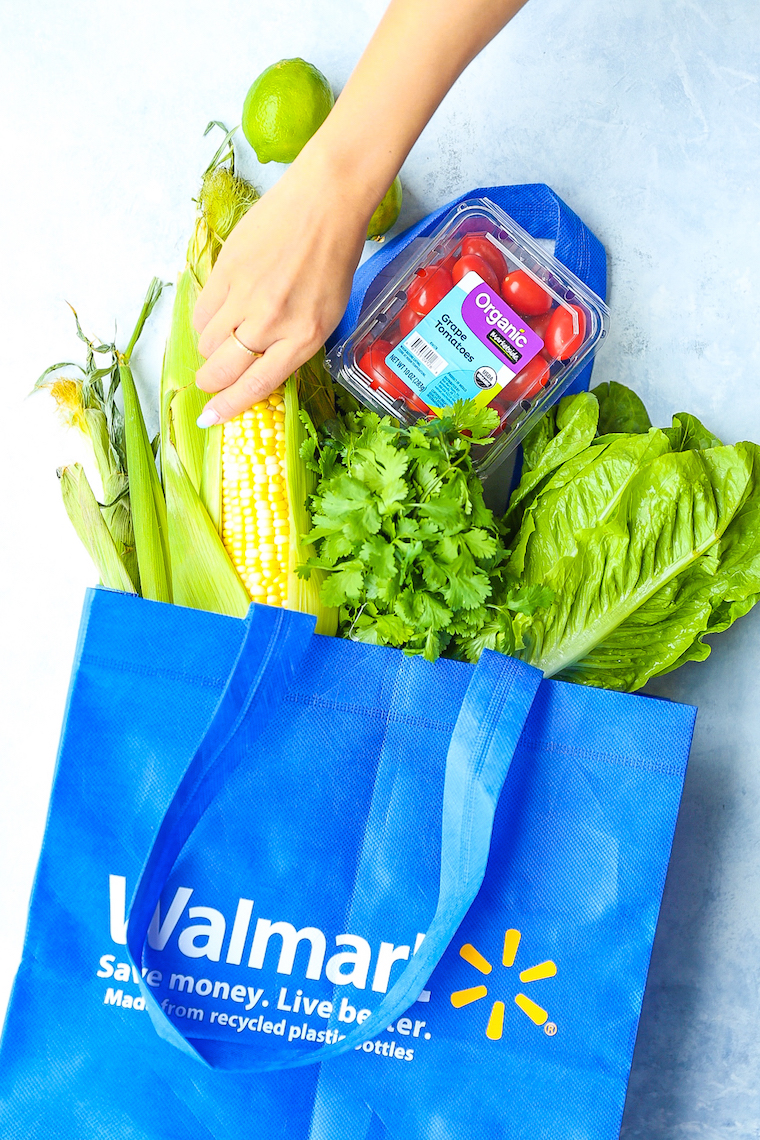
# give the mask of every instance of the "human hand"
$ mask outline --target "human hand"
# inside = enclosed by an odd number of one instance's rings
[[[203,391],[218,393],[207,404],[198,422],[204,427],[229,420],[266,397],[319,349],[342,316],[349,298],[353,273],[358,263],[375,202],[359,184],[355,191],[349,179],[340,177],[320,153],[307,147],[274,187],[255,204],[231,233],[195,306],[194,323],[199,336],[199,350],[207,361],[196,374],[196,382]]]
[[[206,361],[195,377],[200,388],[215,393],[197,422],[206,427],[228,420],[264,398],[322,345],[343,314],[371,216],[428,119],[463,68],[516,12],[526,0],[391,0],[379,27],[328,117],[277,184],[243,217],[226,242],[195,308],[194,324],[200,334],[199,348]]]

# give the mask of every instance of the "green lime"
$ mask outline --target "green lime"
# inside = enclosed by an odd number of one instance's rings
[[[250,87],[244,103],[242,119],[243,132],[262,163],[272,161],[291,163],[325,119],[333,105],[334,98],[327,79],[315,66],[300,58],[279,61],[263,71]]]
[[[367,234],[367,239],[378,239],[388,231],[396,222],[400,213],[402,201],[402,187],[400,179],[397,175],[396,177],[371,217]]]

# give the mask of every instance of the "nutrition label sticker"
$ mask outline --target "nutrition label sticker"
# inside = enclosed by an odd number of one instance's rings
[[[483,407],[518,374],[543,347],[543,341],[475,272],[466,275],[385,358],[387,365],[435,412],[460,399],[474,399]]]

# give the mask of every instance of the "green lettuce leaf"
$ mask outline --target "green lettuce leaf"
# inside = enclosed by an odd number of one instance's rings
[[[582,455],[558,471],[526,513],[513,560],[523,586],[540,585],[554,592],[551,604],[530,616],[521,632],[521,656],[551,676],[614,689],[633,690],[684,661],[704,658],[710,651],[701,638],[725,628],[750,608],[760,594],[760,450],[752,444],[672,452],[667,434],[656,429],[640,436],[626,436],[589,448],[585,463]]]
[[[665,434],[668,438],[674,451],[697,450],[721,446],[722,441],[716,437],[694,416],[688,413],[677,413],[672,420],[672,427],[663,429]]]
[[[521,520],[523,512],[533,499],[544,479],[563,463],[588,447],[595,435],[598,418],[598,403],[593,395],[585,392],[561,399],[556,411],[556,434],[550,437],[546,433],[546,444],[539,453],[537,446],[543,437],[534,437],[529,445],[533,465],[523,476],[512,496],[505,517],[507,529],[513,529]]]
[[[552,406],[547,411],[537,422],[531,430],[527,433],[522,442],[522,477],[534,469],[549,442],[556,434],[556,407]]]
[[[622,433],[646,433],[652,425],[646,409],[640,397],[633,391],[625,386],[614,381],[601,384],[592,390],[599,403],[599,418],[598,429],[599,435]]]
[[[653,429],[645,435],[618,435],[609,437],[610,442],[598,441],[562,465],[548,482],[527,512],[510,563],[510,569],[517,574],[527,572],[531,581],[539,581],[558,560],[575,552],[575,533],[598,527],[612,519],[630,483],[641,470],[657,456],[670,451],[669,441],[661,431]],[[539,540],[528,541],[535,530],[541,536]]]

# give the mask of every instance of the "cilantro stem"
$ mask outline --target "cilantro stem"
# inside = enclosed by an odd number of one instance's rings
[[[357,622],[361,616],[365,608],[366,608],[367,602],[364,602],[361,606],[357,612],[354,617],[351,625],[347,634],[347,639],[351,639],[353,632]]]

